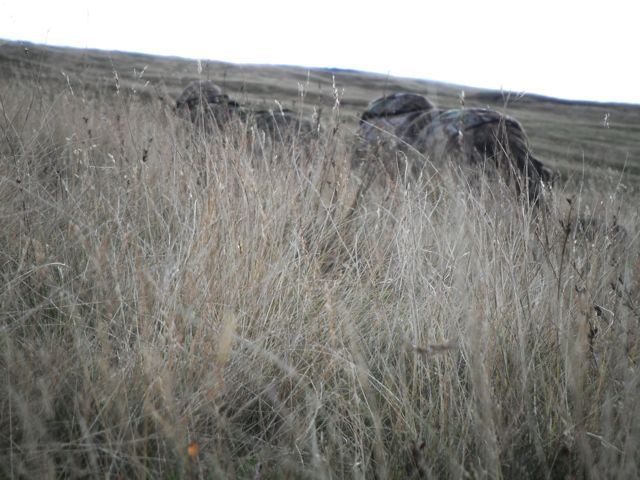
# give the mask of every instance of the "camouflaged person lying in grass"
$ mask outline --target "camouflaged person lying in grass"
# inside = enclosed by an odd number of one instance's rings
[[[196,80],[189,83],[180,95],[176,100],[176,109],[178,113],[188,119],[195,124],[203,127],[208,131],[212,131],[217,128],[221,128],[232,120],[237,115],[240,105],[223,93],[221,89],[211,81],[200,81]]]
[[[455,160],[460,166],[487,166],[487,161],[508,180],[514,179],[517,193],[526,192],[530,200],[534,201],[540,196],[543,184],[551,181],[552,172],[531,154],[525,130],[517,120],[493,110],[478,108],[444,110],[438,109],[425,97],[410,93],[396,93],[374,100],[361,116],[359,128],[359,141],[354,159],[356,165],[374,158],[382,158],[388,171],[404,170],[408,165],[402,163],[406,157],[411,159],[410,171],[417,176],[429,161],[432,165],[447,159]],[[399,156],[398,151],[405,155]]]
[[[220,88],[211,81],[200,81],[196,80],[189,83],[176,101],[176,108],[178,112],[209,133],[222,130],[229,124],[235,121],[239,121],[264,133],[272,139],[283,141],[293,135],[304,137],[310,135],[314,130],[311,122],[293,111],[285,109],[267,110],[252,110],[241,105],[223,93]]]

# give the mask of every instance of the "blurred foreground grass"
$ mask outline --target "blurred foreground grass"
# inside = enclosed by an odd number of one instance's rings
[[[323,133],[309,144],[271,144],[253,132],[240,129],[206,137],[178,119],[159,96],[174,92],[191,73],[168,69],[173,82],[140,74],[140,86],[130,79],[131,67],[85,82],[79,77],[49,81],[42,62],[39,78],[11,68],[11,80],[0,87],[0,219],[0,476],[10,478],[100,477],[133,478],[289,478],[638,477],[640,453],[640,288],[638,194],[631,174],[597,168],[598,175],[560,180],[539,212],[519,203],[498,182],[469,189],[457,169],[442,165],[439,177],[407,184],[374,174],[371,184],[362,183],[368,173],[350,170],[351,128],[347,88],[340,109],[328,91]],[[558,130],[534,139],[534,149],[549,144],[559,157],[570,142],[558,122]],[[603,140],[607,166],[624,163]],[[76,58],[90,76],[91,53]],[[535,132],[536,119],[523,117],[526,129]],[[567,171],[581,169],[567,157]],[[114,64],[134,57],[113,57]]]

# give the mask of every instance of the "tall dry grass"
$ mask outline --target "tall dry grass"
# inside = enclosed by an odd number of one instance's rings
[[[520,203],[496,182],[468,188],[456,169],[441,167],[437,178],[411,181],[350,169],[350,133],[341,128],[337,111],[317,139],[276,144],[240,126],[216,136],[206,135],[175,117],[164,104],[142,102],[125,92],[89,98],[73,91],[49,92],[29,83],[1,88],[0,258],[0,476],[8,478],[100,477],[117,478],[495,478],[638,477],[640,462],[638,195],[613,182],[609,191],[550,192],[542,210]]]

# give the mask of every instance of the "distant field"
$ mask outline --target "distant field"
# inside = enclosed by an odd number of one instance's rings
[[[399,89],[423,93],[442,106],[460,106],[460,87],[351,72],[221,64],[189,60],[2,43],[0,53],[0,478],[229,479],[388,479],[561,479],[640,478],[640,166],[639,107],[570,103],[534,97],[506,98],[498,92],[465,89],[464,104],[497,107],[523,121],[537,155],[563,174],[535,206],[518,196],[505,180],[433,157],[433,171],[420,177],[396,175],[381,167],[375,154],[360,169],[352,166],[354,133],[359,113],[371,99]],[[279,142],[239,120],[212,134],[175,114],[174,99],[189,80],[209,77],[242,103],[322,111],[320,133]]]
[[[565,101],[530,95],[521,96],[504,92],[485,90],[433,82],[341,70],[317,69],[283,66],[240,65],[204,60],[199,67],[195,60],[127,53],[57,48],[0,41],[0,77],[5,81],[30,80],[63,88],[67,82],[79,91],[95,93],[118,88],[127,95],[134,91],[142,98],[153,98],[159,95],[174,99],[189,81],[197,78],[210,79],[222,86],[225,92],[241,101],[270,106],[277,100],[286,107],[299,109],[302,102],[306,111],[311,112],[314,107],[322,108],[325,115],[334,105],[334,83],[340,97],[342,116],[347,125],[355,128],[358,116],[370,101],[386,93],[397,91],[409,91],[426,95],[441,107],[459,108],[463,89],[465,105],[495,108],[508,113],[521,121],[530,137],[534,152],[546,162],[566,176],[585,176],[597,178],[613,171],[625,171],[629,182],[636,185],[640,177],[640,106]]]

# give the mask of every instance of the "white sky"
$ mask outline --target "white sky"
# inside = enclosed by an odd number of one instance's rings
[[[54,1],[0,0],[0,39],[25,40],[37,43],[140,52],[243,63],[264,63],[347,68],[475,86],[549,95],[562,98],[640,103],[640,2],[636,0],[525,0],[457,0],[418,1],[280,0],[246,1],[235,0],[198,2],[190,0],[173,1],[67,0]]]

